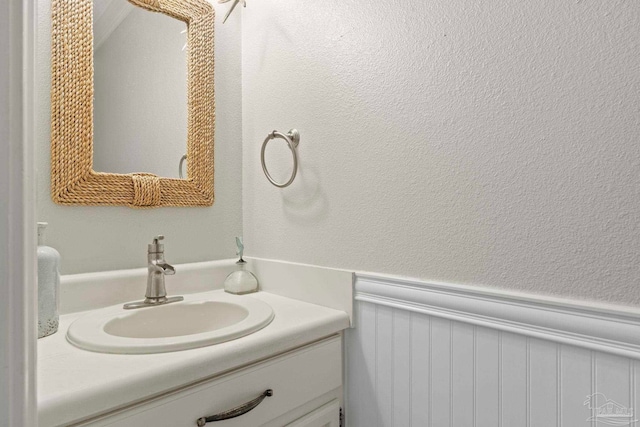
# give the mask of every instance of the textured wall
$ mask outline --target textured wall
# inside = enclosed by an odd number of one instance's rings
[[[0,230],[0,237],[3,243],[0,247],[0,268],[3,272],[2,277],[3,285],[0,290],[0,298],[2,302],[2,308],[0,316],[0,325],[10,325],[9,309],[11,302],[9,298],[9,287],[5,282],[9,277],[7,261],[9,250],[7,246],[10,227],[9,221],[10,215],[8,206],[4,202],[0,210],[0,216],[2,223]],[[7,361],[10,356],[10,349],[9,344],[12,331],[9,327],[3,326],[0,330],[0,358],[2,362],[0,366],[0,413],[8,414],[10,409],[9,397],[11,392],[12,379],[10,367]],[[0,104],[0,137],[4,141],[8,140],[10,132],[8,97],[10,81],[8,73],[3,75],[0,81],[0,93],[2,97]],[[4,13],[0,14],[0,33],[2,37],[0,43],[0,59],[3,65],[7,66],[9,62],[9,32],[8,3],[0,5],[0,9]],[[0,186],[0,192],[4,200],[8,195],[9,190],[8,179],[10,173],[9,169],[3,170],[2,174],[3,182]],[[0,426],[5,427],[9,425],[9,416],[5,415],[0,420]],[[0,161],[3,168],[9,167],[9,159],[5,157]]]
[[[191,262],[227,258],[234,254],[234,236],[241,233],[241,165],[242,151],[239,139],[241,132],[241,44],[239,15],[232,17],[223,27],[221,21],[223,14],[221,9],[216,19],[216,74],[215,205],[205,208],[164,208],[145,210],[137,210],[126,207],[72,207],[55,205],[50,198],[49,104],[50,76],[50,1],[38,1],[38,48],[36,62],[36,118],[35,141],[37,156],[37,220],[51,223],[47,231],[47,242],[62,254],[62,274],[140,267],[146,265],[146,245],[155,234],[166,234],[166,259],[172,263]],[[175,120],[170,114],[167,120]]]
[[[243,10],[243,204],[245,241],[252,256],[416,277],[431,280],[490,286],[639,305],[640,301],[640,3],[628,0],[544,0],[532,2],[454,0],[293,1],[261,0]],[[285,131],[292,126],[302,133],[300,174],[292,187],[280,191],[267,183],[259,165],[259,146],[272,128]],[[284,177],[289,160],[281,143],[268,156],[275,175]]]
[[[2,305],[0,312],[0,377],[0,413],[9,414],[11,404],[9,400],[13,378],[11,374],[11,367],[9,363],[12,330],[9,326],[11,319],[9,310],[11,306],[10,293],[10,287],[7,282],[10,278],[10,273],[8,261],[10,250],[8,246],[11,226],[10,221],[11,215],[8,203],[1,203],[0,208],[0,217],[2,222],[0,226],[0,266],[2,285],[0,289],[0,299]],[[4,72],[0,78],[0,139],[9,143],[11,125],[9,116],[10,110],[10,100],[11,74]],[[11,31],[9,14],[10,10],[10,3],[6,2],[0,5],[0,56],[0,60],[3,67],[10,67],[11,51],[10,39]],[[0,161],[0,172],[2,179],[0,183],[0,194],[3,200],[9,199],[11,171],[9,168],[11,159],[6,155]],[[0,417],[0,426],[5,427],[9,426],[9,415]]]

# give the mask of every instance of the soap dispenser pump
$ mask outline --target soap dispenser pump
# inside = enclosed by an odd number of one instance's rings
[[[224,283],[224,290],[229,293],[240,295],[256,292],[258,291],[258,281],[254,274],[247,270],[246,269],[246,262],[243,258],[244,247],[243,242],[241,237],[236,237],[237,250],[237,254],[240,258],[236,263],[239,267],[238,269],[227,276]]]

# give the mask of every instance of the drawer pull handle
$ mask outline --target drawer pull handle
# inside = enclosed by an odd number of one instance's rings
[[[273,396],[273,392],[270,388],[256,398],[237,407],[211,416],[199,418],[196,422],[197,426],[201,427],[210,422],[215,422],[237,417],[242,415],[254,409],[263,401],[265,397],[269,397]]]

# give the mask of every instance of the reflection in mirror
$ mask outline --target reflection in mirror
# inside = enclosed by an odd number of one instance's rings
[[[163,177],[178,178],[178,163],[186,151],[187,131],[187,80],[186,23],[160,13],[156,13],[134,6],[126,0],[94,0],[94,122],[93,169],[98,172],[121,173],[147,172]]]

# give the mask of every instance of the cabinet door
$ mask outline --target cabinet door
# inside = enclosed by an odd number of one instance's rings
[[[338,400],[334,400],[289,424],[285,427],[340,427],[340,406]]]

